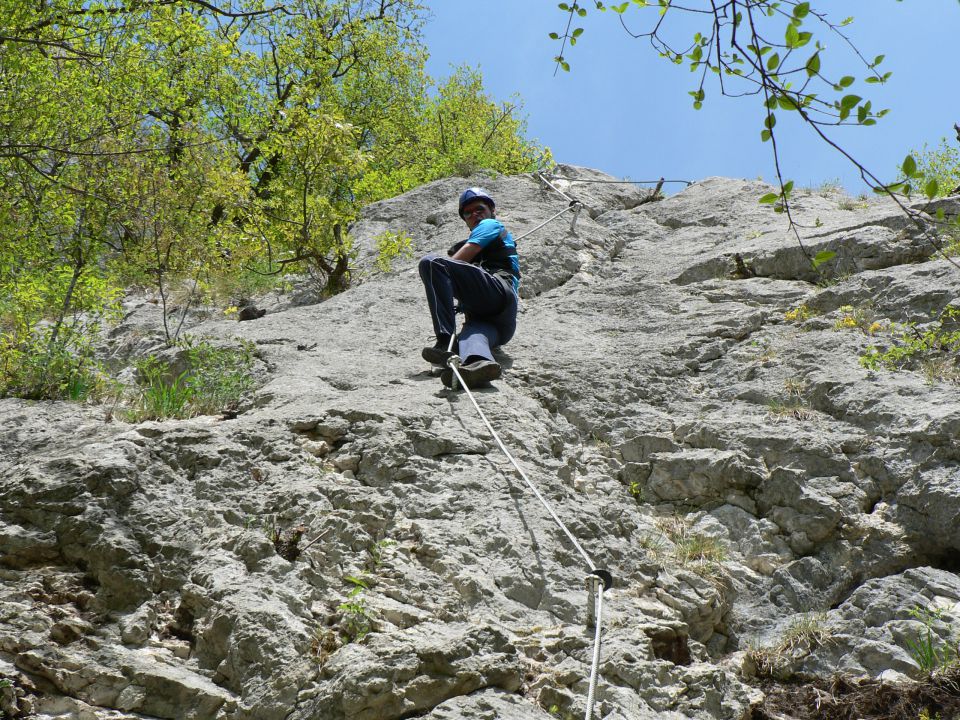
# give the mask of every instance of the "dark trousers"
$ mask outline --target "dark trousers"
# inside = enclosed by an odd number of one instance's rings
[[[454,334],[456,329],[454,297],[458,300],[466,318],[459,340],[459,354],[464,359],[477,356],[493,360],[491,348],[506,344],[512,337],[516,329],[517,295],[504,281],[476,265],[433,254],[421,258],[419,272],[424,285],[437,340],[443,340]]]

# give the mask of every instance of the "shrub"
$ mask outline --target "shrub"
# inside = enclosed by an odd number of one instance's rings
[[[140,381],[140,392],[134,407],[128,415],[132,421],[191,417],[202,414],[214,414],[235,409],[243,394],[255,386],[251,375],[255,346],[245,341],[238,347],[218,348],[206,341],[195,342],[188,338],[181,345],[185,351],[183,357],[187,368],[178,373],[167,363],[152,356],[136,363]]]
[[[960,380],[960,373],[955,358],[960,349],[960,329],[955,329],[960,319],[960,308],[951,306],[941,313],[934,326],[921,330],[917,328],[915,323],[910,323],[898,329],[891,345],[885,351],[871,345],[860,359],[860,365],[869,370],[896,370],[924,368],[929,379]]]
[[[403,231],[397,232],[387,231],[376,237],[377,258],[376,263],[377,268],[384,272],[390,272],[393,260],[400,258],[409,258],[413,257],[412,244],[412,238]]]
[[[915,186],[922,189],[927,187],[932,181],[936,181],[936,189],[935,196],[945,196],[951,194],[960,184],[960,151],[949,143],[945,136],[938,146],[932,149],[925,145],[921,151],[915,153],[918,177],[912,181]]]
[[[61,338],[52,340],[49,331],[29,333],[11,333],[0,334],[0,397],[18,397],[37,400],[69,400],[79,402],[98,396],[108,385],[99,365],[94,359],[91,344],[88,338],[78,333],[61,333]]]

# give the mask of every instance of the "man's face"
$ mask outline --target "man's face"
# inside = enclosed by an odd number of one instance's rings
[[[476,225],[484,219],[494,217],[488,205],[484,202],[480,200],[474,200],[463,207],[463,218],[469,229],[473,230]]]

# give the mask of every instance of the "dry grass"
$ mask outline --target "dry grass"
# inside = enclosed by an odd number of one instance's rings
[[[960,666],[918,681],[899,684],[884,683],[873,679],[856,679],[841,677],[804,683],[786,683],[770,682],[760,686],[766,696],[762,704],[752,711],[751,720],[906,720],[919,720],[923,718],[949,720],[960,718]]]

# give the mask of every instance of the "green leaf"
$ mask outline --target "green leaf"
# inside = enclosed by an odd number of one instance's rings
[[[888,192],[894,192],[894,193],[903,191],[906,186],[905,183],[896,183],[885,186],[874,187],[873,192],[877,194],[884,195]]]
[[[558,4],[558,8],[563,11],[568,11],[570,10],[570,6],[566,3],[562,2]]]
[[[828,250],[822,250],[816,254],[812,261],[812,264],[815,270],[821,265],[827,262],[836,256],[836,252]]]
[[[798,30],[793,24],[789,24],[786,29],[785,34],[785,43],[788,48],[792,49],[797,47],[800,39]]]
[[[769,57],[766,64],[768,70],[775,70],[779,66],[780,62],[779,53],[775,53]]]
[[[791,193],[794,186],[794,181],[790,180],[783,184],[782,189],[782,193],[784,197],[788,197]]]
[[[770,140],[772,136],[771,132],[769,130],[765,129],[761,131],[761,138],[762,142],[766,142]]]
[[[904,175],[908,178],[912,178],[916,176],[917,172],[917,166],[916,161],[912,155],[913,154],[908,154],[905,158],[901,166],[901,169]]]
[[[549,32],[549,37],[554,40],[560,39],[559,38],[559,34],[555,32],[551,32],[550,34]]]
[[[780,196],[775,193],[769,193],[762,196],[759,200],[759,204],[773,204],[778,200]]]
[[[935,196],[936,198],[939,188],[939,183],[936,177],[929,179],[924,188],[925,195],[932,200]]]
[[[797,109],[797,105],[795,101],[792,97],[786,95],[782,95],[777,97],[777,101],[780,108],[789,111],[793,111]]]
[[[801,2],[794,7],[793,12],[793,17],[799,20],[805,18],[809,14],[810,10],[810,2]]]
[[[583,28],[576,28],[572,33],[571,37],[575,38],[577,38],[584,32]]]
[[[819,53],[816,53],[810,57],[806,64],[806,71],[809,77],[812,77],[818,74],[821,66],[821,62],[819,57]]]
[[[772,113],[768,113],[766,117],[764,122],[765,126],[768,130],[772,130],[776,124],[776,116]]]
[[[861,102],[862,98],[857,95],[851,94],[845,96],[840,100],[840,104],[841,108],[850,110],[855,107]]]
[[[881,55],[876,56],[872,65],[875,67],[876,66],[882,63],[885,57],[886,56],[881,54]]]
[[[851,76],[844,76],[837,83],[840,88],[847,88],[855,82],[855,77]]]

